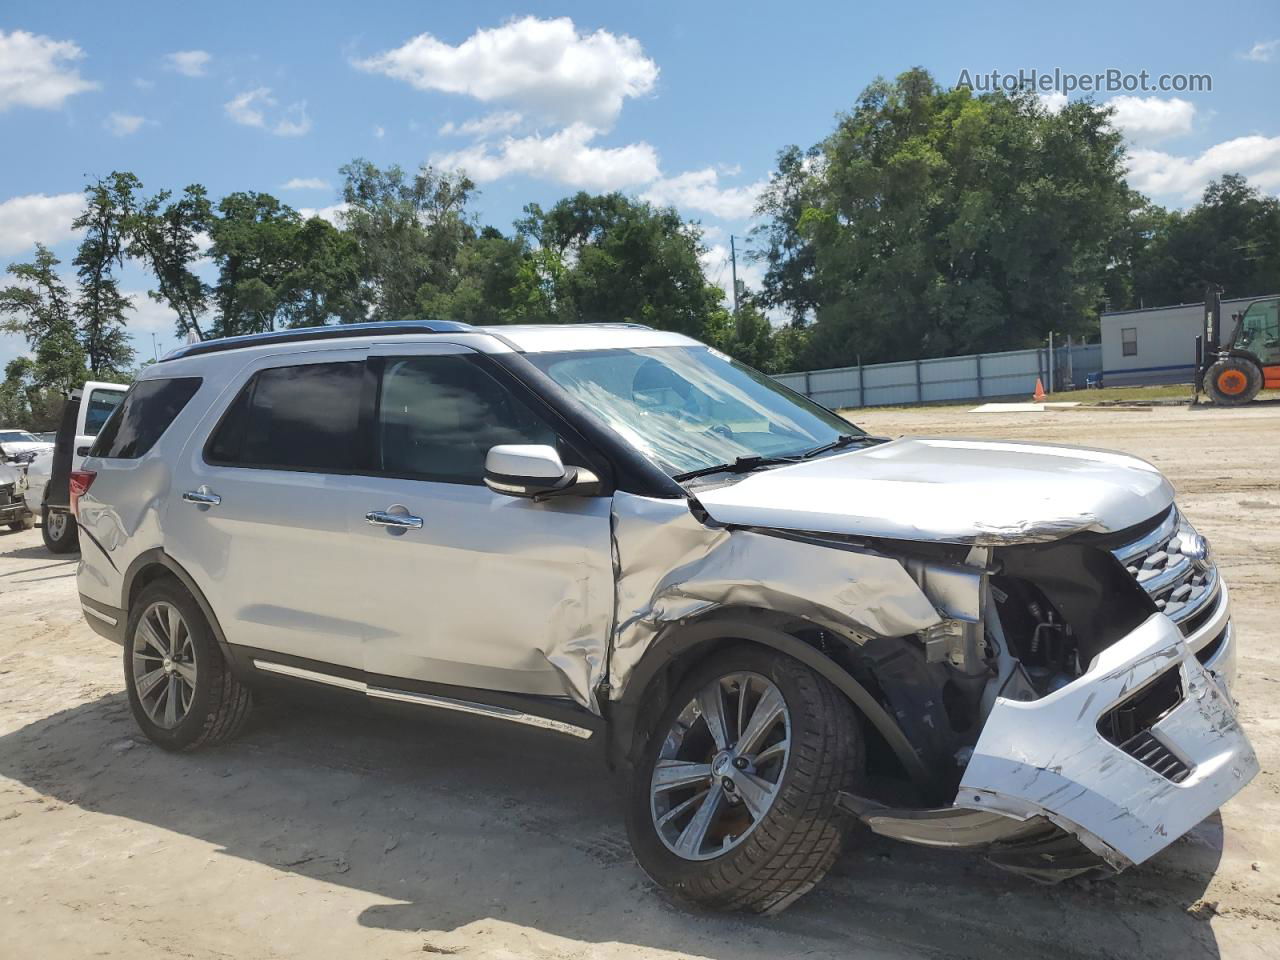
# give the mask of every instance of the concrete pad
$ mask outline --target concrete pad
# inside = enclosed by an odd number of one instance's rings
[[[968,411],[975,413],[1033,412],[1043,412],[1046,408],[1063,407],[1075,407],[1080,406],[1080,402],[1046,402],[1042,403],[1030,402],[994,402],[983,404]]]

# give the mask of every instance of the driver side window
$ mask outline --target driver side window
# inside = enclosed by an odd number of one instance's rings
[[[482,483],[487,450],[498,444],[546,444],[557,448],[562,456],[572,458],[552,427],[505,386],[470,359],[456,354],[386,358],[379,387],[376,419],[375,470],[380,473],[405,478],[478,485]]]

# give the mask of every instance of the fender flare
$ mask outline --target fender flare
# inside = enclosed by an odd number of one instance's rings
[[[663,633],[644,655],[631,674],[623,696],[612,704],[610,711],[610,755],[628,766],[632,764],[632,746],[645,698],[652,688],[652,683],[673,660],[702,644],[717,640],[738,639],[765,646],[798,660],[821,675],[846,696],[887,743],[913,782],[922,787],[930,786],[935,778],[892,716],[862,684],[829,657],[785,630],[749,620],[740,614],[726,616],[712,615],[694,622],[677,624]]]
[[[159,546],[142,552],[131,562],[124,575],[121,597],[121,607],[124,611],[126,624],[129,616],[129,600],[135,580],[143,570],[157,565],[163,567],[179,581],[195,600],[205,617],[228,664],[236,664],[234,655],[212,607],[189,573]]]

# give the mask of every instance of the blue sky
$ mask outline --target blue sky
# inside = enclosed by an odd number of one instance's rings
[[[424,161],[463,166],[481,183],[478,213],[505,230],[529,200],[547,204],[574,190],[617,188],[676,206],[708,228],[707,274],[725,284],[728,235],[749,229],[751,201],[785,143],[813,144],[869,81],[921,64],[948,86],[962,74],[1035,68],[1087,74],[1102,71],[1211,74],[1212,92],[1136,92],[1116,104],[1134,156],[1130,182],[1165,204],[1186,205],[1212,176],[1239,169],[1272,194],[1280,191],[1280,4],[1269,2],[1125,4],[959,4],[753,3],[529,4],[377,2],[330,4],[263,1],[210,4],[9,2],[0,20],[0,263],[25,259],[39,238],[69,261],[75,246],[68,225],[86,178],[123,168],[136,172],[149,190],[202,182],[215,197],[234,190],[269,190],[299,209],[324,210],[337,203],[337,167],[356,156],[412,168]],[[138,295],[134,339],[149,356],[153,331],[164,349],[175,341],[167,312]],[[125,289],[142,295],[148,278],[133,268],[124,274]],[[24,348],[20,340],[0,337],[0,364]]]

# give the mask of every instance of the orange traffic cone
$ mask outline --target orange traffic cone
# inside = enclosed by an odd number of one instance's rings
[[[1046,399],[1046,395],[1041,378],[1038,377],[1036,383],[1033,401],[1038,403],[1042,402]]]

